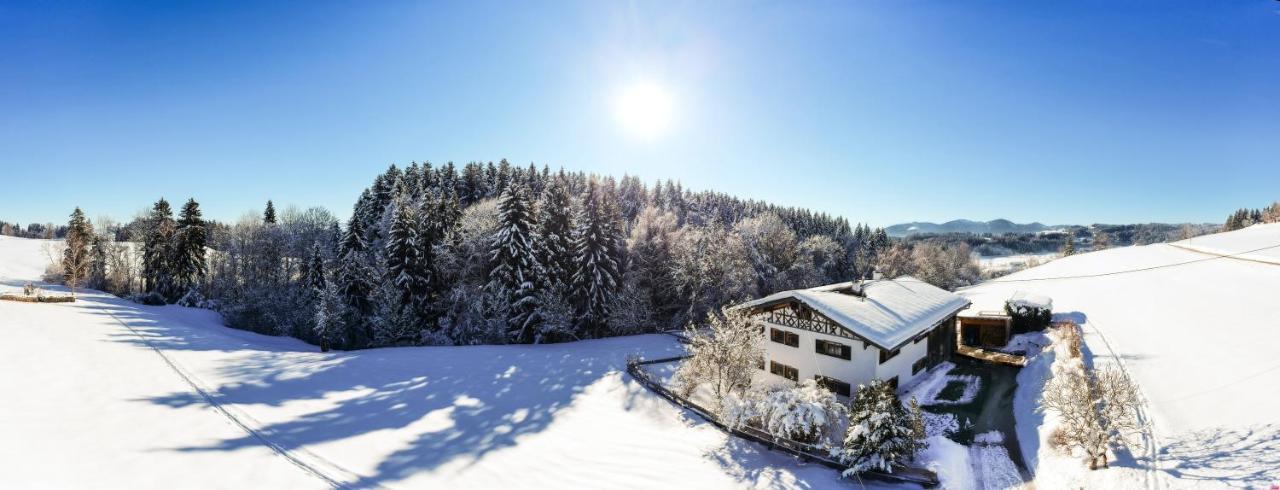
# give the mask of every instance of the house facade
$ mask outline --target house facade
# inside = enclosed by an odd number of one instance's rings
[[[839,395],[848,396],[861,385],[881,378],[897,386],[904,385],[931,367],[950,358],[955,349],[955,316],[970,303],[961,297],[908,276],[895,279],[840,283],[814,288],[781,292],[741,305],[761,327],[761,346],[765,355],[760,368],[766,372],[764,378],[772,382],[781,382],[813,379]]]

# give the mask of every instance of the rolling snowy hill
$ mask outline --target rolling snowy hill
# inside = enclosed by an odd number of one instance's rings
[[[1018,289],[1052,296],[1056,314],[1083,322],[1088,350],[1095,364],[1121,364],[1136,380],[1146,398],[1148,416],[1153,420],[1154,437],[1149,448],[1110,470],[1090,472],[1078,461],[1065,461],[1051,452],[1034,426],[1040,417],[1023,409],[1018,422],[1024,454],[1038,457],[1035,482],[1044,489],[1069,486],[1104,487],[1166,484],[1171,487],[1268,486],[1280,481],[1280,361],[1275,354],[1280,332],[1280,223],[1196,238],[1189,242],[1118,248],[1068,257],[963,290],[979,310],[999,309],[1003,300]],[[1220,256],[1244,252],[1240,257]]]
[[[92,291],[73,304],[1,303],[0,390],[6,397],[0,405],[0,451],[5,485],[17,488],[321,488],[331,486],[411,488],[815,488],[842,486],[838,473],[735,440],[656,397],[622,373],[627,353],[666,356],[682,350],[670,336],[650,335],[552,345],[390,348],[324,353],[293,339],[264,336],[222,327],[215,312],[171,306],[147,307]],[[0,283],[10,290],[38,277],[47,262],[42,241],[0,237]]]
[[[1023,224],[1015,223],[1005,219],[997,219],[985,222],[962,219],[958,219],[939,224],[928,222],[917,222],[898,224],[884,228],[889,235],[898,237],[921,233],[970,233],[977,234],[990,233],[994,234],[1015,233],[1034,233],[1047,230],[1052,228],[1038,222]]]

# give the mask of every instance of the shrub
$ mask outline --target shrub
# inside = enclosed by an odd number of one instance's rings
[[[195,289],[189,289],[175,304],[180,306],[207,309],[216,309],[217,303],[207,299]]]
[[[1038,307],[1022,303],[1015,302],[1011,300],[1005,303],[1005,311],[1012,319],[1012,333],[1017,334],[1026,333],[1034,331],[1042,331],[1050,325],[1052,316],[1051,309],[1046,307]]]
[[[165,298],[157,292],[152,291],[147,293],[142,293],[131,295],[128,299],[133,302],[145,305],[156,306],[165,305],[166,303]]]

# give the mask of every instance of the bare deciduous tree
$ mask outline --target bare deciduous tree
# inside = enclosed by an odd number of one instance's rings
[[[1041,402],[1041,410],[1051,411],[1060,417],[1061,423],[1051,439],[1066,449],[1079,448],[1088,456],[1090,469],[1097,469],[1099,461],[1104,469],[1108,467],[1107,451],[1112,443],[1127,447],[1136,444],[1135,437],[1145,428],[1136,415],[1141,402],[1136,386],[1128,376],[1119,369],[1107,367],[1096,371],[1071,369],[1062,370],[1045,386]]]
[[[708,314],[707,325],[710,331],[699,331],[691,324],[686,330],[686,334],[691,340],[688,349],[691,356],[682,363],[676,374],[676,385],[683,396],[688,397],[700,386],[708,386],[715,396],[716,410],[719,410],[727,394],[734,393],[744,396],[751,383],[752,375],[763,354],[759,344],[761,333],[758,325],[740,310],[724,309],[718,314]]]

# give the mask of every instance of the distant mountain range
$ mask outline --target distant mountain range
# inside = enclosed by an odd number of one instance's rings
[[[916,222],[892,225],[884,229],[890,236],[901,237],[921,233],[973,233],[977,234],[986,233],[998,234],[1009,233],[1033,233],[1055,228],[1038,222],[1026,224],[1018,224],[1005,219],[997,219],[985,222],[959,219],[940,224],[929,222]]]

